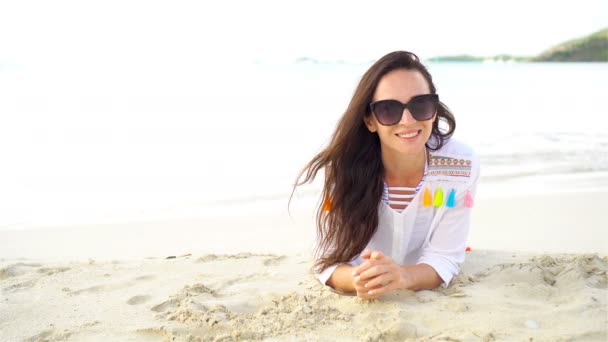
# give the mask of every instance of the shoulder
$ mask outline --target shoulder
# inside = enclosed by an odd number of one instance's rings
[[[479,159],[474,149],[466,143],[453,139],[449,139],[439,150],[430,152],[429,168],[428,170],[429,176],[450,177],[450,179],[457,179],[470,181],[477,178],[479,171]]]

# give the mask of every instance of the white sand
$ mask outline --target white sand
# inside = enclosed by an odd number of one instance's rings
[[[286,216],[206,219],[39,229],[0,232],[0,341],[224,341],[239,340],[403,341],[606,341],[608,337],[607,232],[602,214],[607,208],[606,192],[573,191],[561,196],[532,194],[517,196],[478,199],[469,244],[472,248],[459,276],[448,289],[415,292],[401,291],[370,301],[337,294],[322,286],[309,274],[309,252],[313,222],[308,212],[295,212],[292,219]]]
[[[226,255],[185,256],[173,259],[153,258],[136,261],[38,263],[31,261],[4,260],[0,274],[2,280],[1,331],[3,341],[91,340],[108,341],[139,340],[143,341],[268,340],[405,340],[418,338],[423,341],[495,341],[557,341],[606,341],[607,282],[608,258],[591,255],[531,255],[481,251],[472,251],[469,255],[460,275],[448,289],[414,292],[402,291],[371,301],[336,294],[323,287],[307,272],[309,261],[306,255],[285,256],[247,253]]]

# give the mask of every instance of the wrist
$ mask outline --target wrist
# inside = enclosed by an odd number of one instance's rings
[[[405,265],[400,267],[399,289],[406,290],[410,290],[412,287],[413,281],[412,277],[412,273],[408,271],[407,267]]]

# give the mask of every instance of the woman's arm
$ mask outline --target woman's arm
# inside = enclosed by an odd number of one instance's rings
[[[351,293],[355,292],[353,271],[354,267],[348,264],[342,264],[336,268],[336,269],[327,281],[327,285],[328,285],[338,291],[342,292]]]
[[[401,265],[401,278],[402,284],[399,288],[411,290],[418,290],[433,289],[439,287],[443,282],[443,281],[434,268],[426,264],[420,264],[416,265]]]
[[[368,259],[362,264],[353,270],[354,279],[358,281],[365,290],[364,293],[369,298],[374,298],[379,296],[384,293],[397,289],[417,290],[428,289],[433,289],[439,286],[443,281],[434,268],[427,264],[409,265],[400,265],[394,262],[390,257],[386,256],[380,251],[374,251],[366,250],[362,255],[363,259]]]
[[[367,260],[361,265],[357,267],[352,266],[348,264],[343,264],[337,267],[327,281],[327,285],[338,291],[346,293],[352,293],[362,298],[375,298],[389,291],[397,289],[419,290],[436,288],[443,282],[434,268],[427,264],[409,265],[397,265],[389,256],[384,256],[382,252],[367,250],[362,253],[362,257]]]

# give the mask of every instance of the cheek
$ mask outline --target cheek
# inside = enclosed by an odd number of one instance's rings
[[[423,132],[423,135],[425,139],[429,139],[432,133],[433,121],[431,120],[429,120],[429,122],[425,124]]]
[[[426,124],[426,128],[428,131],[432,131],[433,126],[435,122],[436,119],[437,121],[437,116],[435,116],[435,118],[431,120],[429,120]]]
[[[377,125],[378,133],[383,136],[387,136],[386,137],[394,135],[393,129],[392,126],[385,126],[378,124]]]

